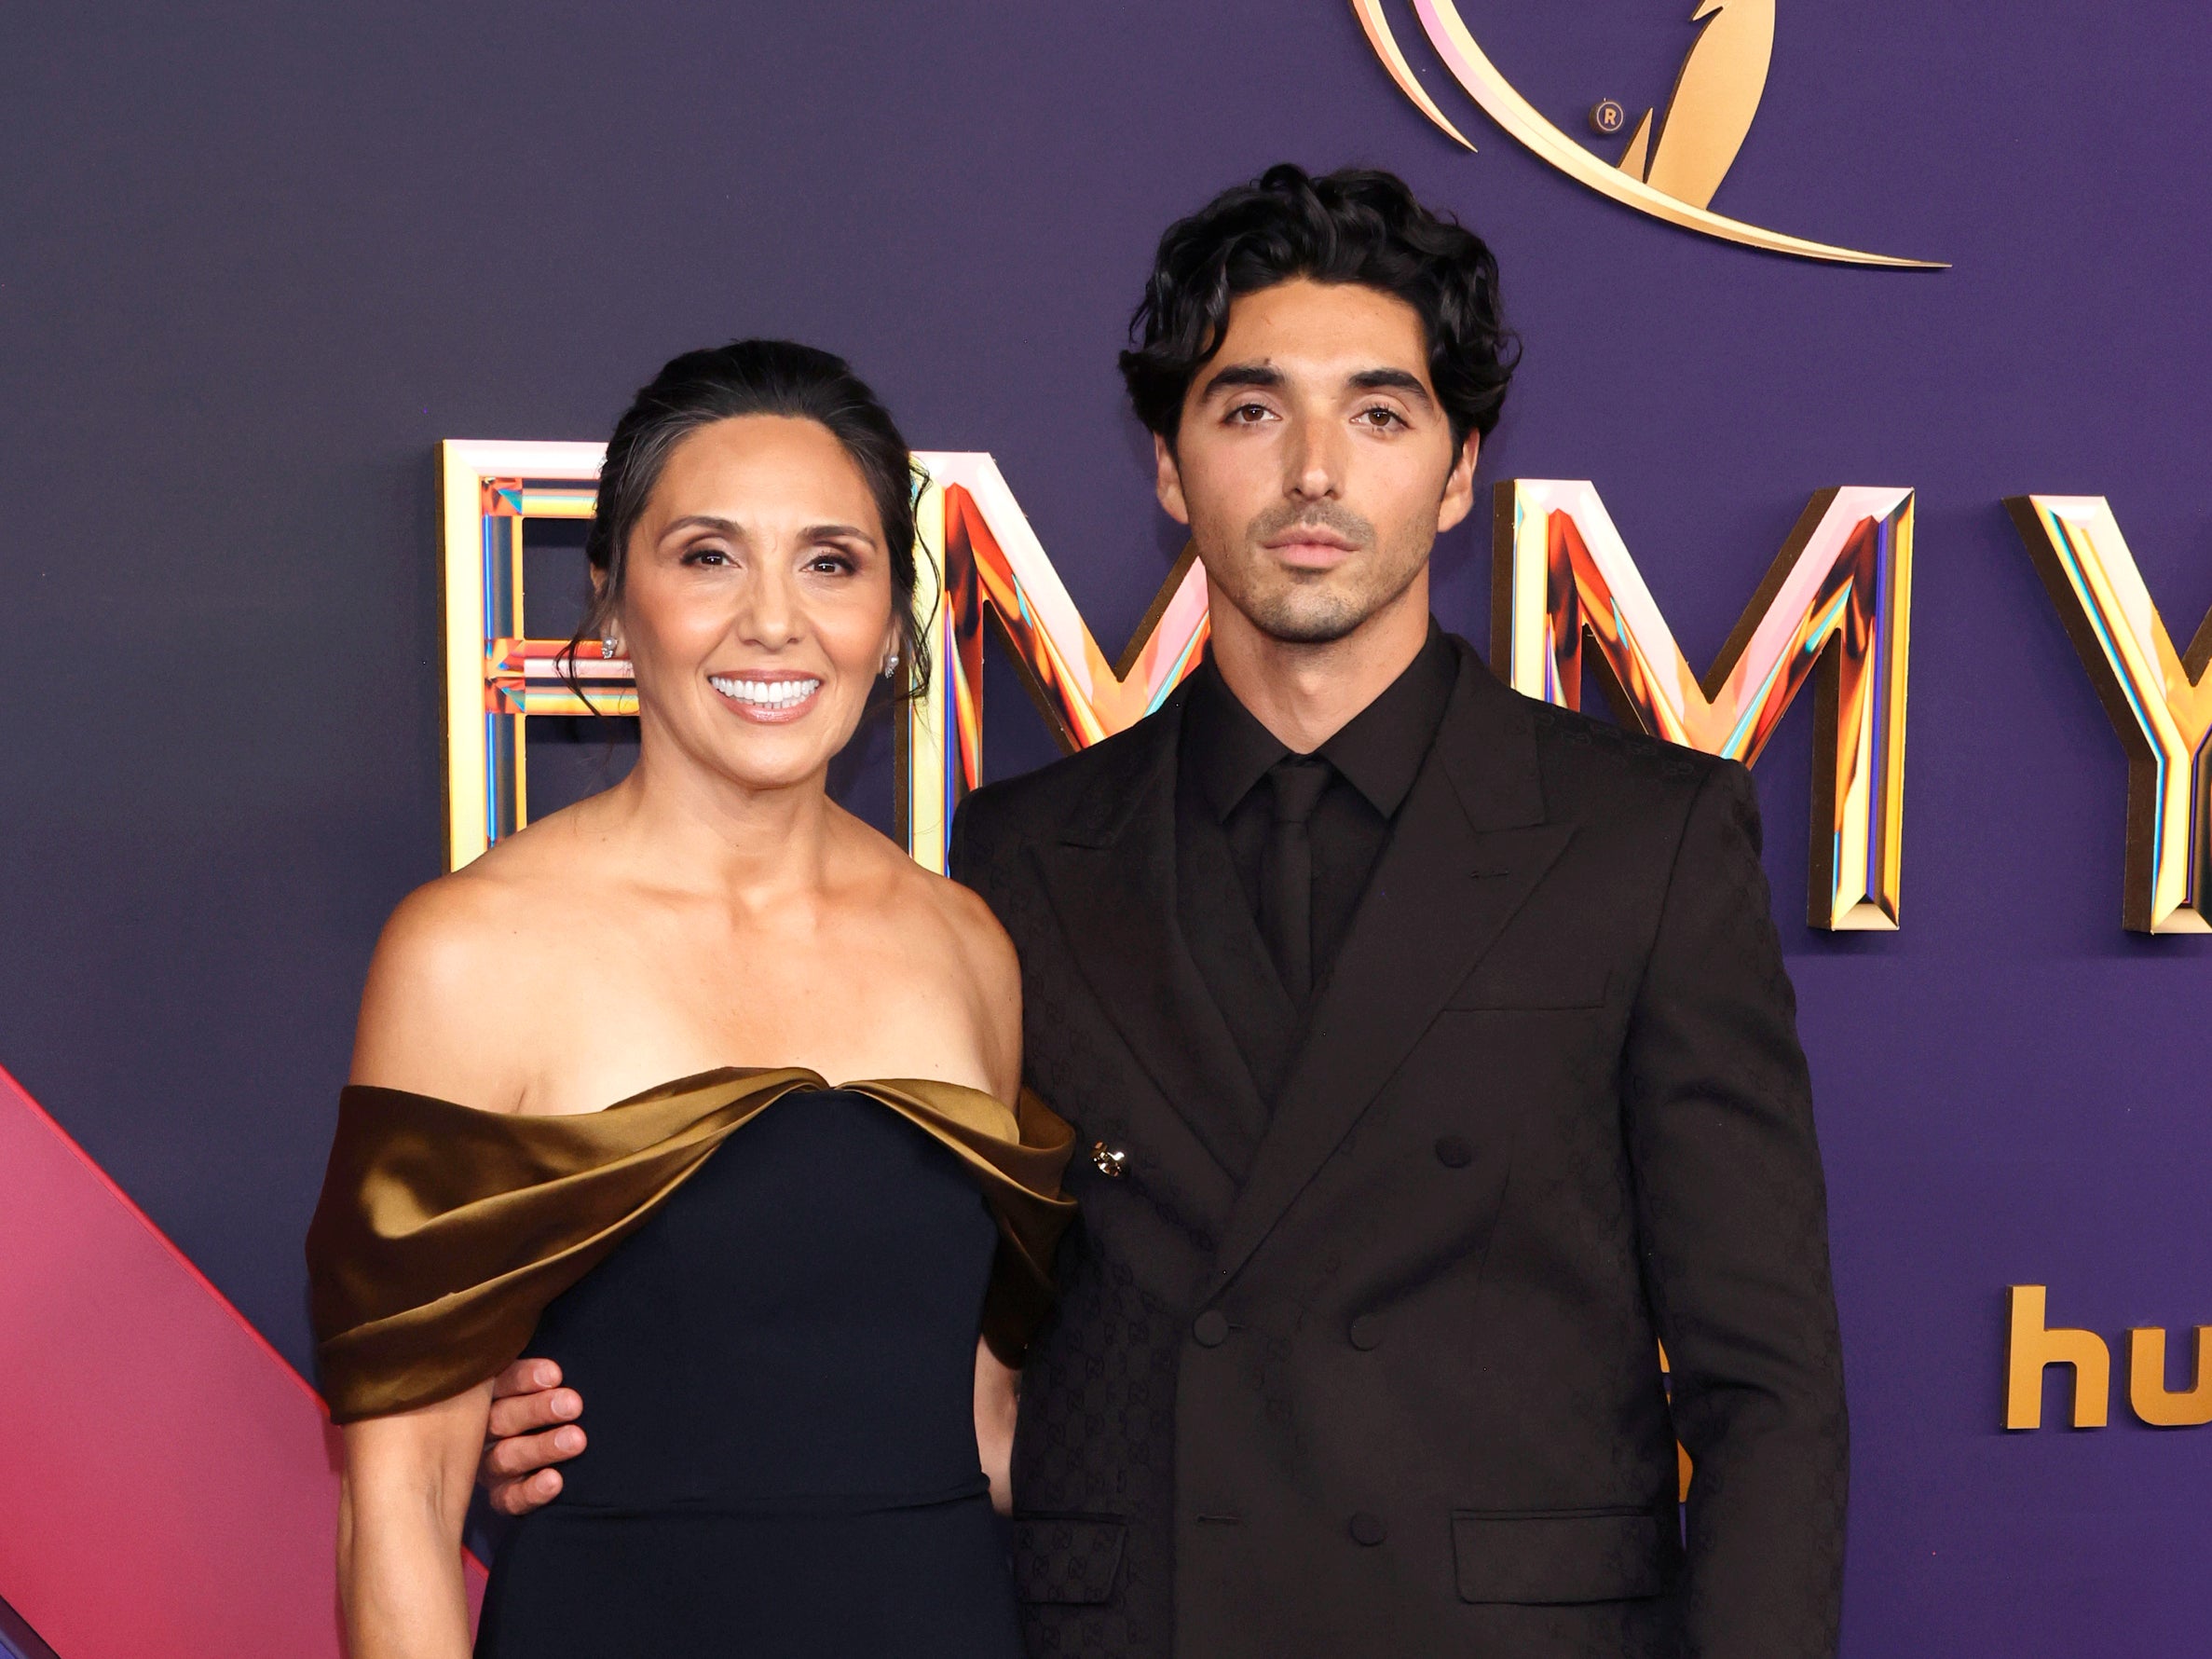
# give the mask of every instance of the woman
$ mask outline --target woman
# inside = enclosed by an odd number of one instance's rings
[[[621,784],[533,825],[401,905],[372,963],[333,1162],[308,1242],[325,1392],[346,1431],[340,1580],[354,1659],[461,1655],[468,1648],[459,1535],[486,1424],[490,1378],[529,1345],[590,1392],[594,1426],[560,1501],[518,1524],[495,1563],[477,1652],[491,1654],[1019,1654],[1013,1596],[981,1466],[1003,1481],[1011,1442],[1014,1358],[1044,1300],[1044,1267],[1069,1206],[1058,1190],[1068,1130],[1019,1089],[1019,984],[1012,946],[978,899],[919,867],[827,798],[825,775],[880,680],[927,672],[912,614],[916,554],[908,453],[886,412],[840,360],[798,345],[752,341],[677,358],[640,394],[609,442],[588,552],[596,599],[584,633],[634,664],[641,715],[638,761]]]

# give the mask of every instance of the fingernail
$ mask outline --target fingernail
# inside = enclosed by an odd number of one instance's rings
[[[557,1449],[566,1452],[573,1452],[580,1448],[582,1438],[580,1432],[570,1429],[566,1429],[556,1433],[554,1436],[554,1444]]]
[[[553,1414],[560,1418],[570,1418],[577,1415],[580,1407],[580,1398],[570,1392],[564,1392],[555,1395],[551,1404]]]

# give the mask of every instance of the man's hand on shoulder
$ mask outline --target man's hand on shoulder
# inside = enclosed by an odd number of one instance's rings
[[[559,1494],[566,1483],[557,1466],[584,1450],[587,1436],[578,1422],[583,1405],[578,1392],[562,1386],[560,1367],[551,1360],[526,1358],[513,1363],[495,1379],[487,1441],[479,1467],[479,1481],[485,1488],[493,1508],[508,1515],[520,1515],[543,1506]]]

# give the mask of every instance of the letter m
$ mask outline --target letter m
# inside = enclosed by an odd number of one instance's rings
[[[1593,670],[1621,723],[1705,752],[1753,763],[1800,688],[1819,676],[1808,923],[1834,930],[1891,929],[1898,925],[1914,499],[1911,489],[1846,487],[1816,493],[1703,679],[1695,677],[1591,483],[1520,479],[1499,484],[1495,502],[1492,651],[1494,665],[1515,690],[1567,708],[1580,707],[1584,666]]]
[[[993,620],[1019,674],[1062,745],[1072,750],[1125,728],[1153,710],[1197,663],[1208,632],[1204,573],[1186,548],[1118,663],[1104,658],[990,454],[919,452],[917,614],[932,643],[936,673],[896,726],[897,816],[908,848],[924,866],[942,872],[952,810],[981,775],[983,618]],[[442,447],[442,578],[445,605],[449,866],[459,868],[527,822],[527,729],[531,718],[635,714],[631,666],[588,640],[573,660],[557,630],[534,638],[526,624],[525,527],[530,520],[590,518],[604,448],[590,444],[447,440]]]
[[[924,557],[917,586],[917,610],[931,641],[935,670],[926,692],[910,700],[897,732],[896,808],[900,832],[913,857],[930,870],[944,871],[951,817],[961,797],[981,779],[983,728],[983,624],[988,615],[1028,692],[1063,747],[1072,752],[1127,727],[1153,711],[1197,664],[1208,634],[1208,597],[1203,570],[1187,546],[1118,661],[1109,661],[1098,645],[990,454],[939,452],[915,457],[928,479],[918,500],[918,527]]]

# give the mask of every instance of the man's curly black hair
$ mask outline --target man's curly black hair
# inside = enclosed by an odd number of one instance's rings
[[[1120,354],[1120,367],[1136,412],[1148,429],[1175,444],[1186,391],[1223,338],[1234,299],[1295,279],[1363,285],[1395,295],[1419,313],[1427,338],[1430,377],[1449,420],[1456,451],[1472,432],[1487,434],[1495,424],[1518,354],[1518,343],[1500,321],[1496,261],[1481,237],[1425,207],[1399,177],[1380,170],[1346,169],[1315,178],[1292,164],[1277,164],[1251,183],[1232,187],[1166,231],[1129,332],[1135,346]]]

